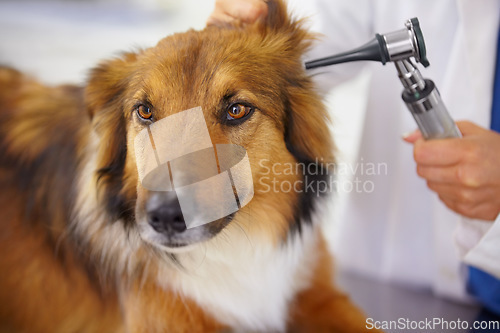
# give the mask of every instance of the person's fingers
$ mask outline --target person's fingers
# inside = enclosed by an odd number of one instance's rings
[[[217,12],[219,13],[213,13],[208,19],[206,24],[209,25],[219,25],[229,23],[235,20],[234,18],[224,13]]]
[[[249,23],[255,22],[258,18],[267,16],[268,7],[266,2],[261,0],[257,0],[237,1],[225,0],[230,2],[233,5],[228,5],[226,8],[226,14],[233,17]]]
[[[457,121],[456,124],[463,136],[466,136],[479,133],[484,131],[487,130],[469,121]]]
[[[482,169],[480,164],[463,163],[447,166],[430,166],[419,164],[417,164],[417,174],[428,181],[453,184],[475,188],[490,183],[491,179],[486,171]]]
[[[214,10],[207,21],[207,25],[214,25],[236,21],[240,21],[250,23],[254,22],[261,17],[266,17],[268,10],[267,3],[262,0],[217,0],[215,4]]]
[[[461,133],[465,136],[468,135],[479,133],[479,132],[484,131],[484,129],[477,125],[469,121],[457,121],[456,124]],[[418,140],[423,137],[421,132],[419,129],[415,129],[417,130],[407,133],[403,134],[403,140],[410,143],[414,143]]]
[[[463,156],[462,152],[465,148],[461,139],[454,138],[452,139],[419,140],[417,140],[414,145],[414,158],[417,163],[422,165],[437,166],[447,166],[459,163]]]
[[[461,184],[462,182],[461,178],[456,165],[444,167],[439,167],[429,166],[418,164],[416,170],[418,175],[428,181],[433,182],[445,183],[454,184]]]
[[[418,140],[422,138],[423,138],[422,133],[417,128],[417,130],[407,133],[403,134],[402,139],[403,137],[403,140],[409,143],[414,143]]]
[[[498,195],[495,188],[491,187],[471,188],[470,187],[453,184],[429,181],[428,180],[427,186],[432,190],[437,193],[441,196],[453,201],[471,204],[475,204],[488,201],[494,196]]]

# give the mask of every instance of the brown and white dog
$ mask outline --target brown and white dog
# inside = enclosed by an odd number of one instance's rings
[[[267,19],[250,25],[234,25],[176,34],[161,40],[157,46],[102,63],[92,71],[86,87],[66,86],[46,87],[12,69],[0,68],[0,332],[194,332],[235,331],[357,332],[366,330],[363,315],[332,284],[331,259],[317,225],[311,220],[320,194],[304,188],[304,177],[319,181],[324,175],[310,170],[326,170],[334,162],[325,109],[301,63],[301,58],[313,38],[298,22],[289,17],[282,1],[271,1]],[[254,197],[245,207],[228,217],[194,228],[186,229],[176,202],[143,188],[139,180],[134,151],[134,138],[145,127],[172,114],[201,105],[212,142],[237,144],[245,148],[249,158],[254,182]],[[294,191],[272,190],[264,178],[294,184]],[[298,172],[285,172],[292,164]],[[175,216],[161,213],[162,209],[174,212]],[[153,222],[151,210],[157,213]]]

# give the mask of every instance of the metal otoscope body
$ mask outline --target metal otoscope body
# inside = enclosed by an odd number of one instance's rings
[[[421,63],[425,67],[430,66],[426,56],[426,50],[422,32],[417,18],[412,18],[405,23],[405,29],[383,34],[376,34],[375,38],[359,48],[343,53],[311,61],[305,63],[305,68],[307,69],[354,61],[367,60],[378,61],[385,65],[386,62],[394,62],[404,89],[402,95],[403,99],[418,125],[425,139],[461,137],[461,134],[449,114],[433,81],[423,78],[414,61]]]

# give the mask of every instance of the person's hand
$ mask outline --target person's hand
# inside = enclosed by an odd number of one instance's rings
[[[466,217],[494,221],[500,212],[500,134],[478,126],[468,121],[457,122],[458,127],[463,134],[463,138],[457,139],[451,139],[423,140],[421,133],[417,130],[403,139],[414,144],[414,158],[417,164],[417,174],[426,180],[429,188],[438,194],[440,199],[452,210]]]
[[[237,20],[249,23],[255,22],[258,18],[265,17],[267,14],[268,9],[267,4],[264,0],[216,0],[214,10],[207,21],[207,25],[214,25],[222,23],[228,23]]]

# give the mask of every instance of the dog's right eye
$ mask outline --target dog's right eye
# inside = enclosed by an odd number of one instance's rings
[[[136,112],[139,117],[145,120],[151,120],[152,116],[152,111],[150,107],[146,105],[142,104],[140,104],[136,106]]]
[[[231,105],[230,105],[228,109],[227,110],[227,120],[232,121],[236,121],[240,120],[241,121],[246,117],[250,115],[254,110],[254,108],[255,107],[240,103],[235,103]]]

